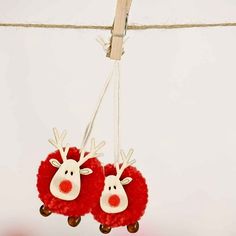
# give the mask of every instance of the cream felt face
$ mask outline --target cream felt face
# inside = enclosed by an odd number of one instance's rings
[[[128,184],[132,181],[132,177],[125,177],[124,179],[120,180],[120,178],[125,169],[126,168],[131,165],[135,163],[135,160],[130,161],[130,159],[133,153],[133,150],[131,149],[126,157],[123,151],[121,151],[121,155],[123,160],[124,161],[120,169],[118,163],[116,163],[116,169],[117,175],[110,175],[105,178],[105,186],[100,199],[100,205],[103,211],[107,213],[118,213],[124,211],[128,206],[128,198],[123,186]]]
[[[92,140],[91,149],[90,153],[85,156],[83,150],[81,153],[79,162],[71,159],[67,159],[67,155],[69,150],[69,145],[63,148],[62,144],[66,135],[65,130],[60,136],[57,129],[53,129],[55,138],[55,140],[51,139],[50,138],[49,142],[58,149],[61,155],[63,162],[62,164],[54,158],[50,160],[51,165],[58,169],[51,181],[50,186],[50,191],[52,195],[62,200],[69,201],[76,199],[79,195],[81,186],[80,175],[89,175],[93,173],[92,169],[86,168],[81,169],[81,165],[91,158],[97,157],[101,154],[96,153],[106,144],[103,142],[96,146],[94,139]]]
[[[101,199],[100,200],[100,204],[103,211],[107,213],[118,213],[124,211],[128,206],[128,198],[126,193],[123,187],[122,181],[121,181],[115,176],[111,175],[106,177],[105,182],[105,187],[102,193]],[[131,178],[124,181],[128,184],[133,180]]]
[[[58,160],[52,159],[50,161],[53,166],[60,169],[58,169],[58,170],[52,179],[51,183],[50,184],[50,190],[52,194],[56,197],[60,199],[69,201],[77,198],[80,192],[80,175],[82,174],[87,175],[92,174],[92,170],[88,168],[82,169],[80,169],[79,163],[74,160],[69,160],[65,161],[62,165],[58,162],[55,166],[55,163]]]

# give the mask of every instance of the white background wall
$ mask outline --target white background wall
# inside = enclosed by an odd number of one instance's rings
[[[150,187],[150,201],[138,235],[179,236],[236,236],[236,193],[235,189],[236,167],[236,92],[236,72],[235,68],[236,46],[236,28],[215,28],[213,29],[193,29],[128,32],[129,39],[125,45],[126,52],[122,62],[122,142],[124,148],[134,147],[138,167],[146,177]],[[83,235],[93,236],[99,235],[98,224],[89,215],[83,218],[80,226],[76,229],[68,228],[65,217],[53,215],[45,220],[37,213],[41,203],[37,197],[36,182],[36,174],[40,161],[53,149],[46,141],[51,135],[51,128],[55,126],[68,129],[70,144],[79,145],[82,133],[94,107],[100,90],[111,68],[111,63],[95,40],[100,35],[107,39],[110,32],[69,30],[13,29],[0,28],[0,143],[1,151],[0,174],[0,235],[10,235],[10,232],[19,231],[31,236],[66,235],[70,236]],[[93,0],[53,0],[49,1],[25,0],[0,0],[0,22],[62,23],[75,24],[112,24],[116,0]],[[236,21],[236,2],[232,0],[134,0],[130,16],[130,23],[194,23]],[[105,157],[101,160],[105,163],[113,160],[112,95],[110,91],[97,120],[94,135],[98,140],[105,139],[108,144],[105,149]],[[128,235],[125,229],[115,229],[111,235]]]

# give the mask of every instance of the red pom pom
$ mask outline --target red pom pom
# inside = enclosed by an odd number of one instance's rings
[[[104,187],[104,175],[103,168],[100,162],[95,158],[90,159],[81,166],[81,168],[89,168],[94,172],[89,175],[81,175],[81,187],[79,196],[75,200],[71,201],[65,201],[57,198],[52,195],[50,191],[50,183],[53,177],[58,169],[52,166],[49,160],[51,159],[55,159],[62,163],[61,154],[60,156],[59,150],[48,155],[45,161],[41,162],[38,172],[37,179],[37,186],[39,194],[39,198],[41,199],[45,206],[47,206],[51,212],[65,215],[66,216],[75,216],[73,217],[81,216],[90,212],[92,207],[99,201],[101,193]],[[70,148],[66,159],[73,159],[77,161],[80,159],[80,153],[78,148],[74,147]],[[62,190],[68,191],[70,187],[68,183],[62,186]]]
[[[118,195],[115,194],[111,196],[110,197],[108,201],[111,206],[116,207],[120,204],[120,199]]]
[[[123,186],[127,195],[128,199],[128,207],[123,212],[117,213],[107,213],[102,210],[100,206],[99,200],[96,205],[92,210],[92,213],[97,221],[102,224],[112,228],[122,226],[126,226],[131,224],[135,224],[143,215],[145,211],[148,199],[148,190],[146,182],[142,174],[134,167],[130,166],[125,169],[120,179],[122,180],[126,177],[131,177],[132,181],[128,184]],[[116,175],[116,170],[113,164],[109,164],[105,166],[105,176]],[[112,203],[117,203],[116,200],[112,200]]]
[[[61,192],[63,193],[67,193],[71,192],[72,188],[72,184],[71,181],[67,180],[65,180],[61,182],[59,186]]]

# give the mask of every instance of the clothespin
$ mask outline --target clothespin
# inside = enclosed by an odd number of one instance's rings
[[[123,41],[124,37],[126,34],[128,23],[128,17],[131,5],[132,0],[117,0],[117,4],[115,18],[113,26],[109,52],[107,53],[107,57],[111,57],[109,58],[115,60],[120,60],[123,53]]]

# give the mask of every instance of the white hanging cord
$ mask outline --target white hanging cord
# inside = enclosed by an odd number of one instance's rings
[[[87,126],[82,140],[81,149],[81,153],[83,156],[85,149],[86,145],[90,137],[94,124],[95,120],[100,108],[101,104],[106,93],[108,89],[110,83],[113,77],[114,72],[117,70],[117,63],[115,62],[113,66],[112,70],[109,75],[101,94],[99,98],[98,103],[93,114],[91,119]]]
[[[119,61],[115,61],[115,67],[116,67],[114,75],[114,163],[119,163],[120,151],[120,77],[121,79],[120,70],[120,66]],[[106,42],[100,35],[97,39],[97,42],[102,46],[104,51],[105,51],[107,54],[110,48],[110,42],[108,41]],[[127,37],[124,41],[124,45],[125,44],[128,38]]]
[[[108,40],[106,41],[103,37],[99,36],[96,40],[102,47],[106,54],[109,52],[110,46],[110,41]]]
[[[98,103],[90,121],[87,126],[82,140],[81,149],[81,156],[84,156],[85,149],[88,141],[91,135],[94,125],[95,120],[98,113],[104,97],[107,92],[107,91],[112,79],[114,78],[114,163],[119,163],[120,149],[120,76],[120,66],[119,61],[115,61],[112,70],[109,75],[98,101]],[[108,50],[109,46],[101,36],[97,40],[103,47],[104,51]]]
[[[119,163],[120,151],[120,77],[121,79],[120,72],[120,65],[118,60],[116,63],[117,66],[116,69],[114,87],[114,163]]]

